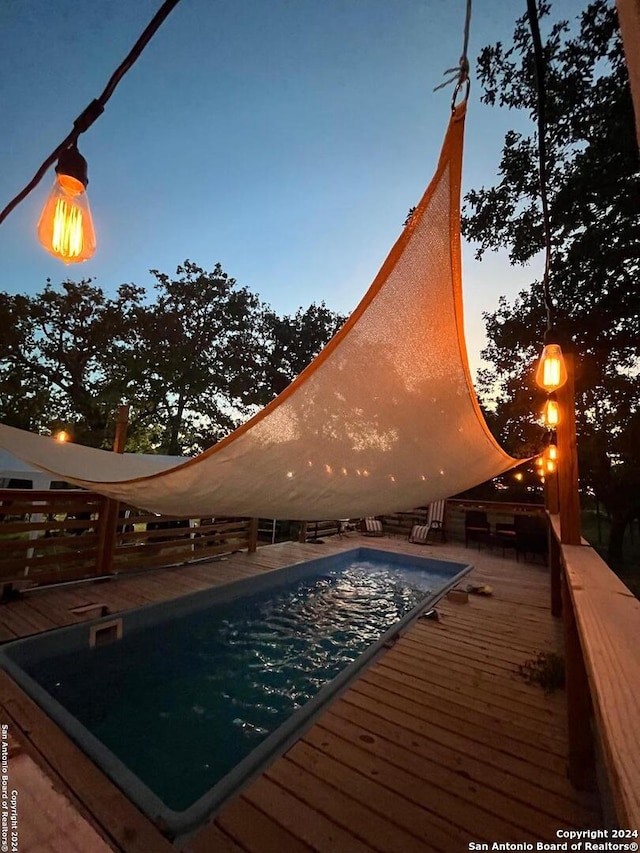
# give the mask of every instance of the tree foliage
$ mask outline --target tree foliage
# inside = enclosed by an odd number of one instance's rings
[[[558,21],[548,24],[552,11],[550,3],[540,3],[541,24],[547,24],[548,33],[544,47],[547,112],[547,175],[553,250],[549,285],[555,305],[555,323],[575,348],[577,364],[576,386],[581,482],[605,504],[617,526],[610,549],[619,557],[622,529],[638,511],[640,488],[640,454],[638,369],[640,365],[640,289],[640,177],[631,98],[615,7],[604,0],[590,3],[577,22]],[[505,137],[497,185],[468,192],[463,225],[465,236],[476,242],[479,259],[486,251],[507,248],[512,264],[526,264],[543,249],[543,222],[540,204],[536,130],[537,106],[533,52],[527,18],[516,22],[512,47],[496,44],[481,51],[478,74],[485,103],[527,113],[532,121],[531,132],[509,131]],[[497,433],[513,453],[524,456],[539,449],[540,431],[531,423],[543,401],[533,382],[533,366],[542,341],[546,320],[541,282],[535,282],[512,302],[502,297],[496,311],[485,315],[489,344],[482,356],[492,365],[480,375],[480,394],[495,401]]]
[[[110,413],[124,395],[126,383],[119,366],[126,356],[133,318],[133,311],[140,294],[129,285],[122,286],[114,299],[109,299],[89,281],[64,282],[61,290],[56,290],[48,280],[44,290],[34,299],[21,295],[0,294],[0,322],[6,331],[0,343],[0,415],[5,423],[29,429],[37,429],[51,423],[76,420],[78,424],[77,438],[99,446],[105,439]]]
[[[35,431],[48,431],[60,426],[71,428],[75,442],[106,448],[112,443],[113,411],[120,402],[130,404],[129,449],[177,454],[200,451],[219,440],[285,386],[315,356],[344,319],[320,304],[301,309],[292,317],[280,317],[256,295],[227,275],[219,264],[210,272],[187,260],[172,277],[153,269],[156,297],[150,300],[145,290],[132,284],[123,284],[112,298],[90,281],[64,281],[59,289],[48,281],[43,291],[33,297],[0,293],[0,322],[7,332],[0,341],[0,419],[5,423]]]

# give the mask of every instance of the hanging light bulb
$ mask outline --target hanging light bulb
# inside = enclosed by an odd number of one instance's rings
[[[553,392],[546,401],[543,411],[543,419],[546,426],[550,428],[555,428],[559,422],[559,415],[560,415],[558,403]]]
[[[554,473],[557,467],[558,453],[556,444],[552,442],[546,446],[544,457],[545,461],[545,469],[547,473]]]
[[[88,182],[86,161],[78,151],[77,147],[74,143],[70,148],[63,152],[56,167],[56,180],[42,211],[38,225],[38,237],[45,249],[66,264],[82,262],[90,258],[95,252],[96,240],[88,201],[85,191]]]
[[[69,441],[70,437],[69,433],[64,430],[61,430],[55,434],[55,440],[60,443],[64,443]]]
[[[536,374],[536,383],[546,390],[554,390],[562,386],[566,381],[567,377],[566,368],[561,348],[559,344],[549,344],[544,346],[539,365]]]
[[[535,380],[538,386],[548,391],[553,391],[563,386],[567,380],[567,373],[561,347],[557,337],[557,330],[549,328],[545,334],[544,346],[536,372]]]

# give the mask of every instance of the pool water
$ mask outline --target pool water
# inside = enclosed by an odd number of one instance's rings
[[[375,559],[360,559],[341,569],[331,569],[257,594],[216,604],[199,611],[127,633],[117,642],[95,648],[85,647],[50,659],[24,664],[25,671],[105,745],[171,809],[180,812],[198,800],[268,736],[392,626],[428,596],[451,582],[451,572],[426,571]]]

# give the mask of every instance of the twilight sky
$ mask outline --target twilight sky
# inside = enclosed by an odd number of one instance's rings
[[[283,314],[322,300],[331,308],[348,314],[359,302],[400,231],[408,209],[419,199],[433,172],[448,119],[452,87],[433,93],[445,69],[457,64],[462,44],[465,0],[182,0],[117,88],[104,113],[78,143],[89,165],[89,196],[98,242],[97,254],[86,263],[67,267],[42,250],[34,234],[39,213],[53,180],[53,170],[0,227],[0,291],[34,293],[51,281],[91,277],[109,293],[125,281],[151,288],[150,267],[170,274],[187,258],[210,270],[219,261],[227,272]],[[161,0],[2,0],[0,7],[0,209],[13,197],[70,129],[76,116],[97,96],[159,6]],[[494,309],[501,294],[512,295],[542,273],[542,261],[529,270],[513,269],[498,255],[476,262],[469,246],[464,251],[464,299],[469,355],[475,369],[483,343],[482,311]],[[494,183],[505,130],[525,119],[481,105],[479,85],[472,86],[467,123],[463,190]],[[481,47],[499,40],[510,45],[514,20],[526,11],[526,1],[475,0],[469,54],[472,65]],[[574,18],[587,3],[580,0],[556,0],[553,17]]]

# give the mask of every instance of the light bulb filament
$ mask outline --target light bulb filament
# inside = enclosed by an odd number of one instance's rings
[[[557,387],[560,383],[560,364],[558,359],[554,358],[549,358],[544,361],[543,379],[545,387]]]
[[[62,198],[56,201],[53,224],[52,245],[53,251],[65,258],[73,258],[81,255],[83,247],[83,220],[82,211]]]

